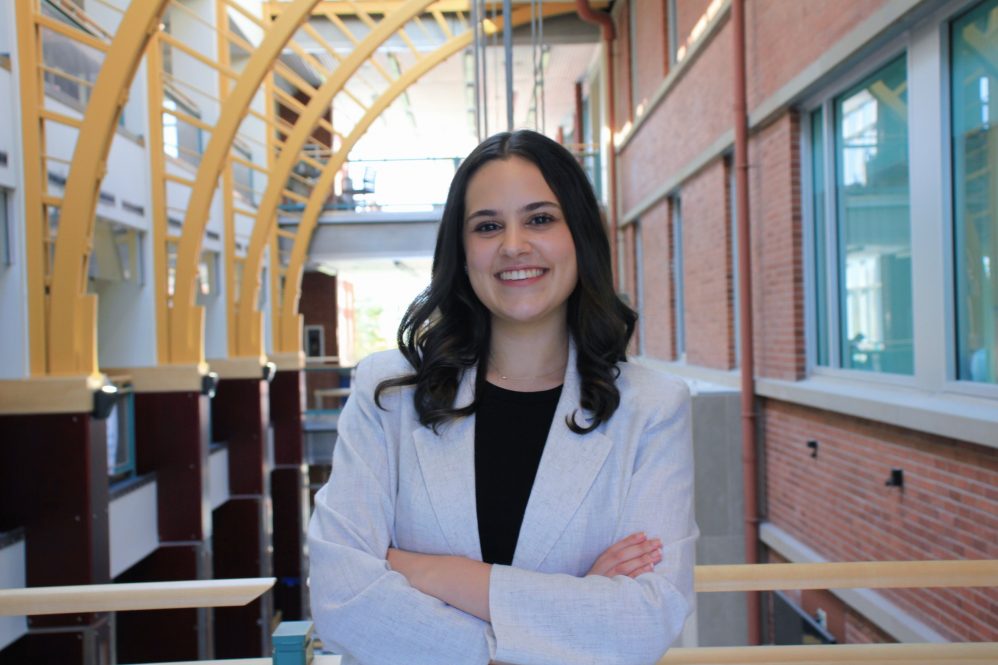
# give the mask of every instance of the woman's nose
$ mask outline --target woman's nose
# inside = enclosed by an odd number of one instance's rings
[[[529,244],[523,230],[519,229],[516,225],[510,225],[504,235],[501,251],[505,256],[517,256],[525,253],[529,251]]]

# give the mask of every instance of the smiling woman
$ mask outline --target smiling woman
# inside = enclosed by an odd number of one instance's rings
[[[693,605],[692,572],[697,529],[693,519],[689,392],[681,381],[626,363],[625,351],[637,317],[613,292],[609,244],[589,181],[570,152],[537,132],[522,131],[490,137],[463,162],[452,182],[437,241],[431,284],[410,307],[399,329],[399,351],[375,354],[358,365],[353,394],[341,416],[330,481],[316,496],[310,531],[312,613],[324,643],[344,653],[344,663],[407,662],[434,663],[652,663],[673,643]]]

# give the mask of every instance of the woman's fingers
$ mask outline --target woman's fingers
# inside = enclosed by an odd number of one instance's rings
[[[647,539],[643,533],[636,533],[629,536],[616,543],[603,552],[594,564],[589,573],[611,577],[617,575],[627,575],[634,576],[648,572],[661,560],[661,541],[657,539]]]

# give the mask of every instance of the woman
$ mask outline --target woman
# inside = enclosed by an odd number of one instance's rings
[[[692,466],[688,391],[682,382],[623,361],[636,316],[613,292],[609,245],[587,176],[567,150],[538,133],[521,131],[489,137],[461,164],[452,183],[439,232],[430,287],[412,304],[399,330],[399,351],[375,354],[358,365],[353,394],[340,418],[331,481],[316,495],[310,535],[312,613],[326,647],[344,653],[344,664],[649,663],[656,661],[676,637],[693,605],[692,579],[696,528],[692,513]]]

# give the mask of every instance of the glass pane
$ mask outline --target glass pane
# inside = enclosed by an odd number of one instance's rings
[[[811,113],[811,146],[812,190],[813,194],[812,209],[814,224],[813,232],[814,242],[815,314],[816,364],[821,365],[829,365],[829,334],[827,286],[827,247],[825,186],[824,151],[824,110],[820,108]]]
[[[673,289],[675,324],[675,346],[677,359],[682,359],[686,351],[685,345],[684,298],[682,223],[681,200],[678,196],[673,198],[672,214],[673,232]]]
[[[0,189],[0,265],[11,265],[11,261],[10,236],[8,212],[8,196],[6,190]]]
[[[835,100],[838,233],[838,275],[841,366],[845,368],[905,374],[913,374],[912,312],[906,61],[903,55]]]
[[[954,248],[957,330],[957,377],[962,380],[998,383],[998,352],[995,345],[998,332],[998,278],[995,274],[995,263],[998,253],[998,133],[992,125],[998,117],[998,112],[990,102],[990,90],[994,87],[998,92],[998,76],[993,66],[998,59],[998,0],[982,3],[952,24],[952,62],[951,83],[953,148]]]

